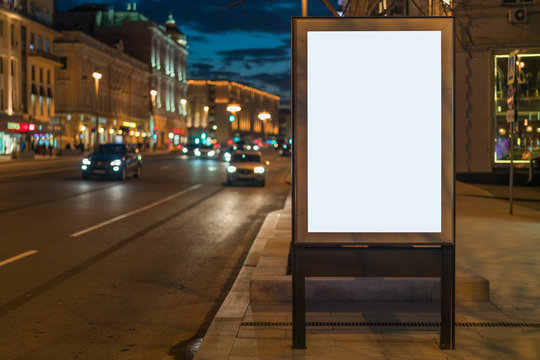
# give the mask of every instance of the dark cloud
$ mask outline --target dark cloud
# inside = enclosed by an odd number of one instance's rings
[[[281,46],[283,47],[261,48],[242,49],[226,50],[220,51],[217,53],[221,58],[224,64],[231,64],[232,62],[239,61],[247,62],[258,65],[261,65],[283,61],[288,61],[290,58],[290,48]]]
[[[65,11],[76,6],[87,3],[95,3],[113,6],[118,11],[124,10],[127,3],[137,2],[137,11],[149,16],[155,22],[163,24],[171,12],[180,28],[187,26],[202,33],[218,33],[239,31],[258,32],[276,34],[285,34],[290,32],[291,22],[291,16],[301,16],[301,1],[281,0],[204,0],[200,1],[192,0],[87,0],[64,0],[56,2],[58,11]],[[331,16],[321,1],[309,1],[309,16]],[[331,0],[332,5],[336,6],[337,0]]]
[[[290,92],[291,84],[291,77],[290,73],[261,73],[257,74],[251,75],[244,77],[247,82],[254,84],[258,84],[264,87],[261,88],[269,87],[277,89],[278,93],[286,92]],[[260,88],[260,86],[255,86]]]

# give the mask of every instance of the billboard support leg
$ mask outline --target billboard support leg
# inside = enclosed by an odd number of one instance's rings
[[[292,297],[293,307],[292,311],[293,319],[293,325],[292,332],[293,342],[292,349],[306,349],[305,318],[305,274],[303,270],[302,261],[298,261],[301,256],[301,252],[298,247],[293,246],[292,276],[292,284],[293,288]]]
[[[453,245],[443,245],[441,251],[441,263],[442,267],[441,272],[441,318],[440,341],[440,348],[449,350],[451,349],[455,349],[455,271],[455,251]]]

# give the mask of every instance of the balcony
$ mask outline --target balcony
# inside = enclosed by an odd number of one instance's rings
[[[40,57],[47,60],[54,62],[57,65],[62,66],[62,62],[60,58],[60,57],[51,54],[41,50],[35,49],[29,49],[27,54],[29,55],[27,56],[33,56]]]

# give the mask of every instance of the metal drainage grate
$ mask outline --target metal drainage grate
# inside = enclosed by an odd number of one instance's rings
[[[306,326],[313,327],[439,327],[441,326],[440,322],[306,322]],[[514,322],[457,322],[455,327],[497,327],[520,328],[540,328],[540,323]],[[291,327],[293,322],[242,322],[240,326],[263,327]]]

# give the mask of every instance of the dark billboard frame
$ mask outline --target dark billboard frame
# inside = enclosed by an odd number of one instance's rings
[[[293,348],[305,349],[305,277],[360,276],[441,277],[441,322],[440,349],[454,349],[455,333],[455,231],[454,98],[454,17],[399,18],[391,17],[372,18],[294,18],[292,24],[292,56],[293,150],[293,236],[292,261],[293,289]],[[348,31],[438,31],[441,35],[441,67],[440,166],[440,207],[440,232],[308,232],[308,225],[308,81],[308,32]]]

